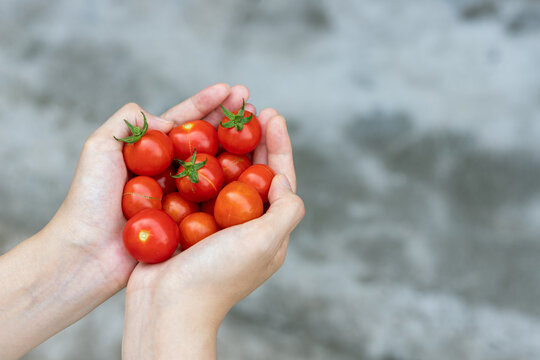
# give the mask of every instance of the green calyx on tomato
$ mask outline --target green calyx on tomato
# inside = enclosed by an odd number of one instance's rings
[[[141,112],[143,116],[144,124],[142,130],[140,127],[136,126],[133,125],[126,120],[124,120],[132,134],[133,135],[123,138],[120,139],[113,136],[117,141],[126,142],[124,143],[132,144],[138,142],[145,134],[148,129],[148,125],[146,117],[144,113],[145,112]]]
[[[223,105],[219,104],[222,110],[225,115],[230,121],[224,123],[222,120],[220,123],[220,125],[225,128],[230,128],[235,127],[237,131],[241,131],[244,125],[251,121],[253,115],[251,114],[247,117],[244,118],[245,106],[245,101],[243,98],[243,104],[241,109],[235,114],[226,109]]]
[[[203,162],[195,163],[195,161],[197,152],[195,148],[192,158],[188,162],[177,159],[173,159],[176,161],[185,169],[179,173],[175,175],[170,175],[174,178],[180,178],[186,176],[189,178],[192,183],[198,183],[199,181],[198,170],[205,166],[207,162],[207,158]]]

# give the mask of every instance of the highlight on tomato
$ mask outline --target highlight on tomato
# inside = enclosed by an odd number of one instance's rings
[[[162,198],[163,194],[160,186],[155,179],[147,176],[136,176],[128,181],[124,187],[122,197],[122,211],[127,220],[129,219],[142,210],[150,208],[157,209],[161,209],[162,203]]]
[[[141,262],[148,263],[158,263],[169,259],[174,253],[178,246],[180,233],[178,226],[170,216],[162,210],[154,209],[144,209],[128,220],[123,230],[123,242],[127,250],[133,258]]]
[[[203,212],[195,212],[185,217],[179,225],[180,235],[180,246],[182,250],[185,250],[207,237],[213,234],[219,230],[219,228],[213,216]]]
[[[250,112],[245,110],[245,102],[243,99],[243,104],[241,109],[232,113],[222,105],[220,105],[225,115],[218,127],[218,137],[219,141],[225,150],[233,154],[246,154],[254,150],[257,146],[261,137],[261,126],[256,116]]]
[[[124,162],[129,170],[138,175],[152,176],[160,174],[168,168],[173,159],[173,144],[167,135],[160,131],[156,130],[148,130],[147,120],[143,111],[142,113],[144,121],[143,129],[133,125],[126,120],[124,120],[130,130],[132,135],[121,139],[114,137],[117,141],[125,143],[123,149]]]
[[[224,187],[217,196],[214,209],[214,216],[216,221],[220,227],[225,228],[243,223],[256,218],[263,214],[263,202],[257,190],[251,185],[238,181],[233,181]]]
[[[193,120],[182,124],[172,129],[168,135],[172,142],[174,149],[174,157],[180,159],[185,159],[191,156],[196,149],[201,153],[205,153],[215,156],[218,150],[218,137],[216,128],[209,123],[203,120]]]
[[[252,185],[259,193],[264,203],[268,202],[268,195],[272,180],[275,174],[273,170],[269,166],[262,164],[254,164],[247,169],[239,176],[238,181],[240,181]]]
[[[211,155],[198,153],[196,149],[191,159],[182,160],[176,159],[180,164],[177,174],[173,176],[176,180],[178,191],[182,197],[190,201],[199,202],[209,200],[217,196],[224,183],[224,176],[222,168],[216,158]]]

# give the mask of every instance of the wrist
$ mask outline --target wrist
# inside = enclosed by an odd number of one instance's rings
[[[141,289],[130,292],[129,285],[126,295],[126,308],[124,332],[122,351],[124,359],[173,359],[177,358],[202,360],[216,358],[217,333],[221,322],[203,311],[200,304],[195,304],[188,299],[177,296],[166,298],[162,297],[163,292],[149,289]]]
[[[87,272],[92,275],[93,283],[109,293],[113,294],[125,287],[132,271],[137,262],[129,256],[122,243],[122,227],[118,226],[117,231],[105,231],[96,226],[88,225],[68,215],[63,205],[53,219],[39,234],[47,243],[47,247],[55,253],[63,253],[62,257],[77,267],[84,267]]]
[[[32,348],[84,316],[117,291],[110,283],[95,274],[93,256],[86,255],[64,241],[61,233],[54,232],[52,228],[47,228],[21,243],[0,258],[0,280],[0,286],[3,292],[0,302],[0,322],[2,326],[0,330],[0,358],[14,358],[19,357]]]

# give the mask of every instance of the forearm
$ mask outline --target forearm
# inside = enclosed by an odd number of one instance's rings
[[[205,317],[205,314],[187,301],[180,304],[167,304],[167,301],[160,300],[147,288],[127,295],[123,345],[122,346],[122,358],[126,360],[153,359],[211,360],[216,359],[217,332],[219,327],[219,322]]]
[[[89,253],[85,253],[53,232],[45,229],[0,257],[0,359],[11,359],[19,357],[51,336],[77,321],[119,290],[118,285],[113,284],[104,277],[96,263],[95,256]]]

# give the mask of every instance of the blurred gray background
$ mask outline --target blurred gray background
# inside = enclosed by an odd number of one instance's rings
[[[230,312],[219,333],[220,359],[516,360],[540,359],[540,129],[540,2],[529,0],[426,0],[194,1],[0,1],[0,160],[2,168],[0,187],[0,252],[4,252],[46,224],[67,192],[84,139],[121,105],[133,100],[156,114],[213,82],[243,83],[251,89],[251,101],[260,109],[272,105],[287,117],[294,146],[300,191],[307,208],[307,216],[292,238],[288,259],[278,274]],[[123,296],[121,292],[81,321],[35,349],[23,359],[119,359],[123,319]]]

